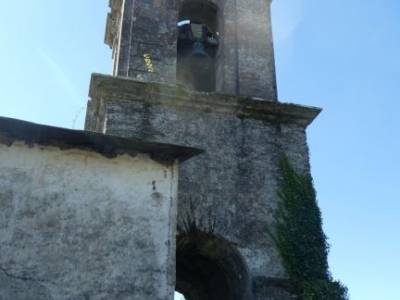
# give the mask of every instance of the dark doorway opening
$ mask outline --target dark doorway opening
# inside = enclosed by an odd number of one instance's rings
[[[177,25],[178,29],[177,54],[177,82],[191,89],[199,91],[208,92],[216,91],[216,56],[219,43],[217,23],[217,15],[218,10],[215,4],[207,1],[191,0],[183,3],[179,13],[179,17]]]
[[[178,236],[177,241],[176,274],[177,278],[176,287],[176,291],[184,295],[187,300],[233,300],[246,299],[245,295],[247,278],[247,273],[240,255],[232,246],[232,245],[223,239],[207,233],[193,233]]]

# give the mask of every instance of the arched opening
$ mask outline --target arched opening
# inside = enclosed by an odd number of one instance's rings
[[[232,246],[232,245],[223,239],[207,233],[192,233],[178,236],[177,241],[176,272],[176,290],[184,296],[186,300],[237,300],[246,299],[245,295],[247,284],[247,274],[245,266],[240,255]]]
[[[211,2],[198,0],[190,0],[182,3],[179,13],[179,18],[177,24],[178,30],[177,53],[177,82],[191,89],[199,91],[210,92],[215,91],[216,85],[216,56],[219,44],[218,31],[218,23],[217,19],[218,11],[217,6]]]

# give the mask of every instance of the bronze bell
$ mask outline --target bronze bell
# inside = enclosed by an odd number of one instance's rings
[[[209,56],[206,52],[205,50],[204,43],[201,41],[195,41],[193,45],[191,56],[195,56],[197,58],[209,58]]]
[[[206,91],[206,92],[215,90],[215,55],[218,44],[217,40],[205,24],[191,22],[190,20],[183,20],[176,23],[179,29],[178,36],[178,52],[177,77],[178,81],[197,91]]]

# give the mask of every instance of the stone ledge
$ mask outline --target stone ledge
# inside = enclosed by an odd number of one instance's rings
[[[241,118],[249,118],[282,123],[297,123],[305,128],[316,118],[321,111],[320,108],[304,106],[288,103],[282,103],[270,100],[214,93],[205,93],[190,91],[180,86],[176,86],[152,82],[143,82],[123,77],[117,77],[99,74],[92,74],[89,94],[92,106],[96,111],[100,104],[100,100],[105,101],[117,101],[119,100],[145,102],[149,104],[168,106],[174,107],[178,109],[197,110],[208,112],[230,114],[234,114]]]
[[[137,139],[129,139],[87,131],[74,130],[38,124],[10,118],[0,117],[0,144],[4,144],[9,146],[18,141],[22,141],[29,145],[35,144],[49,146],[54,146],[63,149],[81,149],[96,152],[106,157],[112,158],[124,154],[135,156],[140,153],[148,154],[151,158],[164,163],[173,163],[176,159],[183,161],[204,151],[195,148],[176,146],[176,145],[147,142]]]

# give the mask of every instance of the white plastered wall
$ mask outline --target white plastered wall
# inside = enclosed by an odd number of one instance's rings
[[[0,298],[27,299],[113,299],[172,299],[174,286],[177,181],[177,164],[165,164],[152,160],[148,155],[140,154],[134,157],[126,155],[110,158],[86,150],[61,150],[55,147],[31,146],[15,142],[12,146],[0,145]]]

